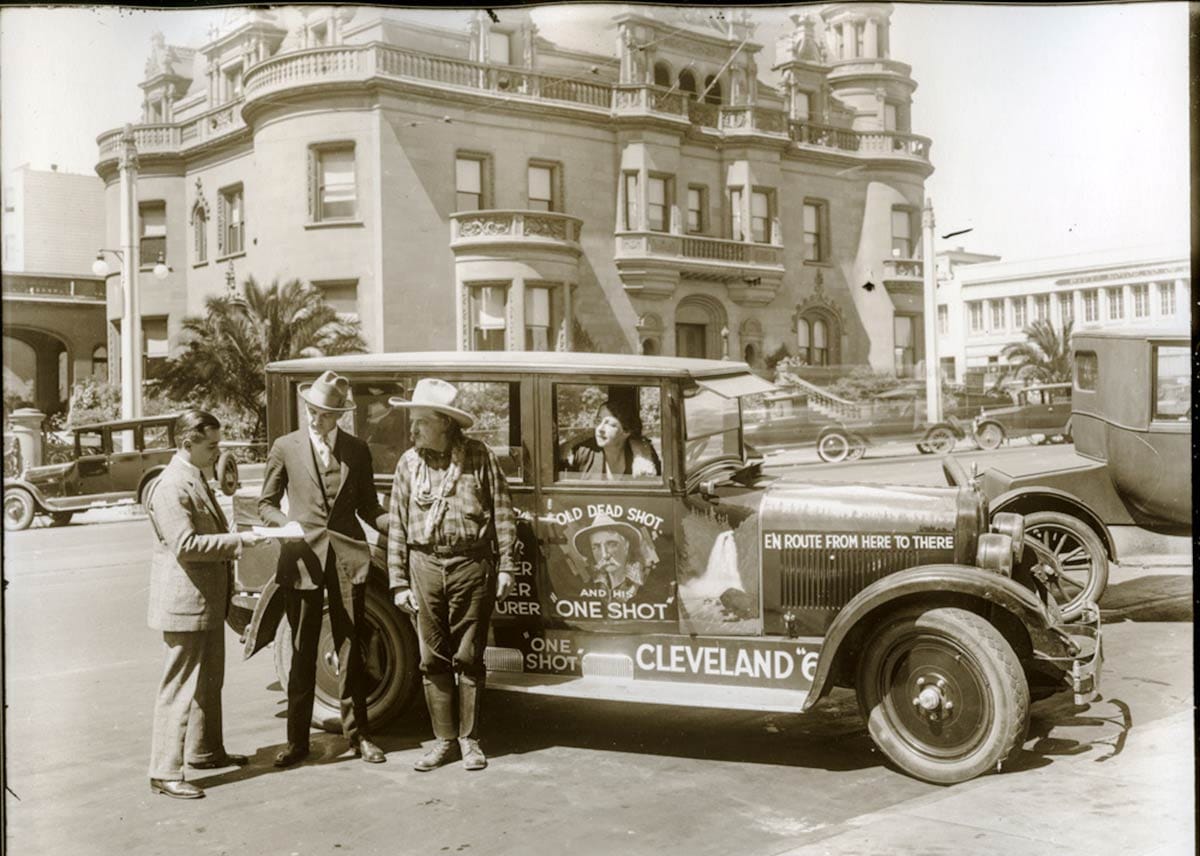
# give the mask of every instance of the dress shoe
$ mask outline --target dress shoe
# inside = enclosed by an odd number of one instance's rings
[[[190,762],[189,765],[194,769],[214,769],[234,766],[238,767],[247,766],[250,762],[250,757],[240,754],[226,753],[224,756],[204,761]]]
[[[197,799],[202,798],[206,795],[203,789],[189,782],[181,780],[164,780],[151,778],[150,785],[152,792],[179,799]]]
[[[278,753],[274,760],[274,766],[282,768],[291,766],[305,759],[309,754],[310,750],[308,746],[298,746],[289,744],[286,748]]]
[[[465,769],[471,771],[483,770],[487,767],[487,759],[480,747],[477,739],[471,738],[459,738],[459,744]]]
[[[423,772],[435,769],[453,760],[458,748],[457,742],[452,739],[437,739],[432,747],[414,762],[414,770]]]
[[[371,763],[384,763],[387,759],[382,749],[368,739],[361,737],[354,746],[354,752],[355,756],[361,757],[364,762]]]

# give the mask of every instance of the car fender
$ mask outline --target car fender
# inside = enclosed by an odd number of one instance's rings
[[[1026,514],[1038,511],[1055,511],[1077,517],[1091,528],[1101,540],[1112,562],[1118,561],[1115,543],[1100,516],[1084,502],[1072,494],[1060,489],[1041,486],[1031,486],[1009,490],[988,502],[989,516],[1005,511]]]
[[[143,499],[143,501],[149,497],[143,497],[143,492],[148,484],[160,475],[166,469],[165,465],[152,468],[144,473],[138,485],[135,496]]]
[[[966,434],[960,423],[954,418],[949,419],[929,426],[922,437],[927,437],[929,433],[938,428],[944,428],[952,432],[958,440],[965,438]]]
[[[817,443],[825,436],[831,433],[840,433],[850,437],[854,433],[842,423],[836,423],[827,425],[820,429],[817,436]]]
[[[30,494],[34,501],[35,505],[35,511],[43,511],[48,509],[45,498],[39,489],[30,483],[18,477],[4,479],[4,490],[7,491],[14,488],[18,488],[23,490]]]
[[[977,435],[986,425],[994,425],[999,428],[1005,438],[1007,438],[1009,433],[1003,422],[995,418],[980,418],[972,427],[972,434]]]
[[[950,595],[965,596],[998,606],[1015,616],[1028,631],[1035,642],[1046,637],[1054,621],[1033,591],[1005,576],[971,566],[944,564],[917,567],[889,575],[862,590],[840,611],[823,640],[821,655],[803,711],[808,711],[831,687],[828,681],[840,649],[852,630],[871,614],[880,608],[914,595]]]

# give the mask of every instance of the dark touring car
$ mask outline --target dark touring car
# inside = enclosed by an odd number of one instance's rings
[[[380,493],[388,493],[396,460],[409,444],[407,413],[387,407],[388,396],[409,394],[419,377],[438,376],[460,387],[460,405],[477,417],[471,433],[490,445],[506,473],[519,521],[520,570],[512,594],[497,606],[487,659],[491,689],[578,698],[803,713],[837,686],[854,688],[874,742],[899,769],[930,782],[955,784],[995,769],[1022,744],[1032,700],[1068,689],[1082,705],[1097,695],[1101,661],[1099,613],[1092,603],[1075,623],[1065,623],[1043,584],[1045,557],[1025,541],[1020,514],[991,514],[978,485],[950,458],[945,462],[957,484],[946,487],[804,484],[768,478],[744,440],[741,399],[773,388],[742,363],[619,355],[449,352],[346,356],[282,362],[267,368],[268,428],[271,440],[301,424],[300,388],[327,368],[351,378],[355,407],[342,424],[370,444]],[[370,716],[377,722],[404,711],[418,695],[417,646],[410,618],[390,604],[380,536],[367,602]],[[563,446],[589,432],[598,405],[616,397],[636,406],[662,471],[602,480],[564,468]],[[274,642],[276,670],[285,684],[291,647],[273,575],[277,545],[249,549],[238,565],[236,605],[246,625],[246,657]],[[338,661],[327,632],[318,666],[317,725],[336,727]],[[254,497],[236,496],[237,525],[257,523]]]

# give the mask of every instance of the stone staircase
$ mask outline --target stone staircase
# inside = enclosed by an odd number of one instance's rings
[[[839,420],[847,419],[851,420],[863,418],[863,404],[839,397],[825,388],[812,383],[789,372],[781,372],[775,381],[780,387],[797,388],[807,393],[807,402],[810,409],[832,419]]]

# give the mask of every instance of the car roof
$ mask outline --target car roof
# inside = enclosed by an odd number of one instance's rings
[[[178,419],[180,413],[172,413],[126,420],[117,420],[85,424],[71,427],[72,431],[90,430],[108,428],[130,428],[148,424],[171,423]]]
[[[490,352],[466,351],[416,351],[409,352],[376,353],[307,358],[274,362],[268,365],[267,372],[318,374],[327,370],[338,372],[361,371],[434,372],[438,371],[481,370],[492,372],[524,372],[554,374],[590,373],[638,376],[652,375],[685,378],[708,378],[752,373],[745,361],[598,353],[516,351]]]
[[[1071,338],[1137,339],[1142,340],[1157,340],[1177,338],[1190,338],[1191,334],[1189,329],[1184,324],[1172,323],[1167,323],[1161,326],[1143,326],[1120,328],[1077,329],[1072,331]]]

